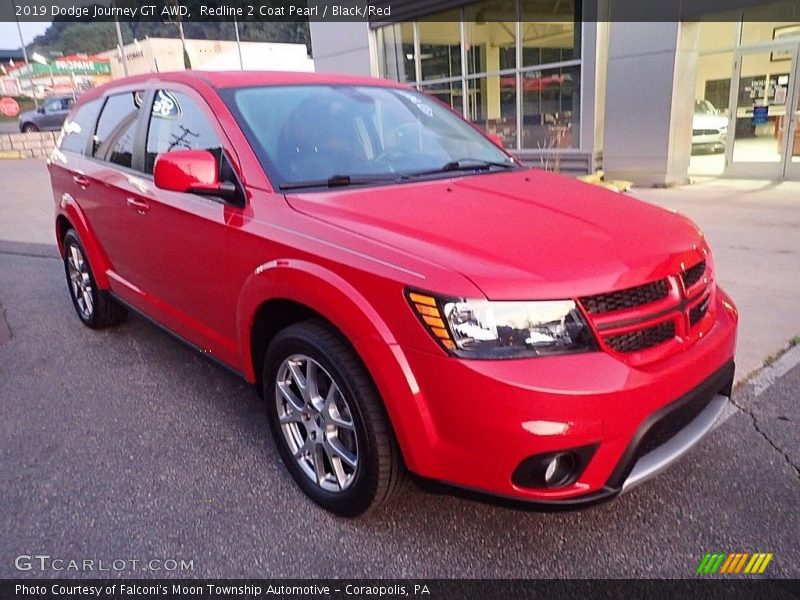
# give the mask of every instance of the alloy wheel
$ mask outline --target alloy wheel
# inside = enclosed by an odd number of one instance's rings
[[[352,413],[340,387],[329,373],[314,359],[304,354],[293,354],[283,361],[277,371],[275,386],[275,398],[280,427],[291,454],[304,474],[320,488],[328,492],[338,493],[346,490],[353,482],[359,467],[358,443]]]
[[[72,295],[76,302],[79,311],[82,317],[86,320],[91,318],[94,310],[93,289],[91,277],[87,263],[80,248],[75,244],[71,244],[66,248],[67,256],[67,263],[69,282]]]

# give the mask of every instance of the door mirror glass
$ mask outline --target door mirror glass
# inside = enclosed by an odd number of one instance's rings
[[[236,194],[235,184],[219,181],[219,165],[217,159],[211,152],[204,150],[185,150],[164,153],[158,156],[155,162],[154,171],[154,183],[159,188],[171,191],[223,197],[228,198]]]

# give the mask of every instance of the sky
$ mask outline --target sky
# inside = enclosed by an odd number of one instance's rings
[[[2,21],[0,24],[0,48],[5,49],[16,49],[20,48],[19,35],[16,22],[12,21]],[[26,45],[30,43],[36,36],[42,34],[50,24],[49,22],[20,22],[22,30],[23,38]]]

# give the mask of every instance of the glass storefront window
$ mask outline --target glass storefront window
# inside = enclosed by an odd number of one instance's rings
[[[800,40],[800,22],[797,22],[797,2],[783,2],[744,10],[742,14],[742,24],[741,45],[744,46],[785,41],[791,42]]]
[[[382,27],[375,31],[381,76],[417,84],[422,91],[438,98],[481,126],[489,133],[501,137],[506,148],[528,150],[578,148],[580,133],[581,22],[582,0],[477,0],[410,22]]]
[[[431,20],[423,20],[418,23],[420,48],[421,80],[427,80],[442,79],[461,75],[461,41],[460,28],[461,10],[450,10],[430,17]]]
[[[380,73],[382,77],[402,82],[414,82],[416,78],[414,54],[414,38],[413,23],[400,23],[380,28],[377,32],[377,36],[380,60]]]
[[[728,124],[732,70],[734,58],[733,51],[703,55],[698,58],[694,97],[694,106],[691,124],[691,154],[689,168],[689,175],[720,175],[724,172],[726,146],[729,142]],[[720,31],[716,28],[701,30],[701,46],[703,41],[703,35]]]
[[[512,0],[488,0],[465,6],[465,44],[467,60],[468,74],[489,73],[516,68],[516,3]]]
[[[448,105],[461,115],[463,111],[463,89],[461,81],[457,80],[452,82],[424,85],[420,87],[420,91],[436,98]]]
[[[698,58],[697,75],[695,91],[695,100],[706,100],[720,112],[726,112],[729,107],[731,75],[733,64],[733,52],[726,52],[706,55],[702,55]]]
[[[724,15],[732,20],[728,21],[711,21],[699,23],[699,51],[700,53],[731,49],[735,47],[737,42],[738,28],[737,15],[733,13],[729,15]]]
[[[468,80],[468,118],[479,125],[488,133],[500,136],[506,148],[517,148],[517,127],[516,110],[517,96],[516,75],[512,73],[507,75],[496,75]]]
[[[792,171],[795,154],[800,150],[800,141],[793,126],[799,114],[795,63],[800,52],[800,14],[795,1],[774,3],[717,14],[699,23],[697,72],[694,90],[694,110],[691,123],[691,153],[689,175],[724,175],[750,177],[789,177],[797,173]]]
[[[522,148],[541,149],[574,148],[579,147],[579,116],[580,112],[579,95],[580,71],[579,66],[528,72],[522,75]]]
[[[737,105],[732,158],[733,162],[781,162],[782,125],[785,124],[787,91],[790,85],[791,73],[782,71],[789,68],[789,60],[786,66],[775,65],[772,58],[773,53],[766,51],[742,56],[740,76],[737,92]]]
[[[520,6],[522,66],[531,66],[580,59],[580,27],[576,25],[576,14],[580,15],[580,2],[576,0],[521,0]]]

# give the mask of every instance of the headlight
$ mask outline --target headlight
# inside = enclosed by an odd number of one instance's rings
[[[446,350],[465,358],[520,358],[590,351],[596,349],[592,334],[573,300],[539,301],[499,301],[441,298],[418,292],[409,292],[408,297],[412,306],[429,331]]]

